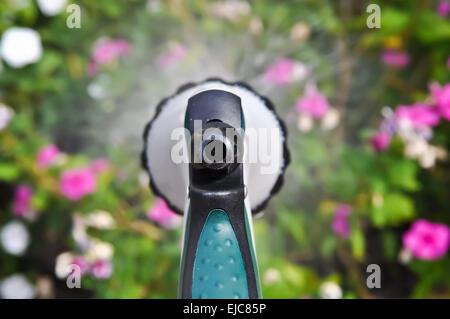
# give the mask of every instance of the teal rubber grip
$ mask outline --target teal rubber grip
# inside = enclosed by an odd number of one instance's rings
[[[241,201],[222,201],[223,208],[214,208],[206,209],[205,201],[193,201],[185,216],[184,242],[180,267],[179,297],[183,299],[257,299],[262,298],[256,256],[252,238],[251,219]]]
[[[245,267],[237,238],[229,219],[225,211],[218,209],[210,211],[201,233],[198,244],[194,264],[192,287],[192,297],[196,299],[249,299]]]

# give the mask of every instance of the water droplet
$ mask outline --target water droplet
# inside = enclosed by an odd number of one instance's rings
[[[205,293],[203,293],[199,295],[199,299],[208,299],[208,295]]]
[[[224,250],[223,249],[220,245],[216,245],[215,247],[216,251],[220,252]]]
[[[203,258],[202,261],[203,264],[209,263],[211,260],[210,258]]]
[[[200,276],[200,281],[204,281],[208,280],[208,276],[204,275],[205,276]]]
[[[225,245],[227,246],[231,246],[232,245],[232,241],[230,239],[226,239],[225,241]]]
[[[222,230],[222,225],[220,224],[216,224],[214,227],[214,231],[219,232]]]
[[[235,262],[235,258],[234,257],[230,257],[228,260],[229,263],[232,264]]]
[[[241,298],[239,294],[238,293],[234,293],[233,295],[233,299],[240,299]]]
[[[222,289],[224,287],[223,283],[219,282],[216,282],[216,286],[217,288]]]
[[[222,270],[223,269],[223,265],[219,263],[217,263],[216,265],[215,263],[215,268],[218,270]]]
[[[204,243],[205,245],[206,246],[211,246],[213,242],[211,239],[207,239],[207,241],[206,239]]]
[[[239,276],[235,275],[236,276],[232,276],[231,280],[234,282],[237,282],[239,280]]]

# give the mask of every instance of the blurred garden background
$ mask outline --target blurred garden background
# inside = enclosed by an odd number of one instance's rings
[[[447,253],[450,241],[450,35],[450,1],[416,0],[367,1],[355,0],[252,1],[132,0],[89,1],[85,0],[4,0],[0,2],[0,298],[176,298],[182,220],[149,191],[147,175],[140,166],[143,128],[152,116],[159,101],[185,83],[217,76],[228,81],[244,81],[273,101],[289,131],[288,141],[292,162],[286,173],[285,186],[253,224],[264,298],[450,298],[450,259]],[[81,289],[66,287],[66,267],[73,262],[82,269]],[[379,264],[381,271],[381,288],[368,289],[366,281],[369,264]],[[367,28],[368,4],[379,4],[381,28]],[[80,28],[74,27],[76,6],[81,9]]]

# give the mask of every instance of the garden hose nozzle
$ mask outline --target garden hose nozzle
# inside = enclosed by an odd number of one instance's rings
[[[207,299],[261,298],[258,270],[254,246],[252,226],[252,215],[262,210],[272,196],[281,188],[284,170],[289,162],[289,153],[286,146],[286,132],[270,101],[254,92],[250,87],[241,83],[227,83],[215,78],[200,83],[185,85],[172,96],[163,100],[158,106],[156,114],[147,126],[144,134],[145,146],[143,154],[143,164],[150,176],[150,185],[156,195],[162,197],[175,212],[184,215],[184,237],[181,262],[179,292],[179,298]]]

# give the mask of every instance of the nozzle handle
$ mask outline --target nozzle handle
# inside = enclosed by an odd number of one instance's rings
[[[214,194],[215,199],[205,201],[204,194],[196,194],[195,190],[191,189],[190,194],[191,199],[188,213],[187,211],[184,234],[184,243],[181,266],[179,294],[180,298],[205,299],[252,299],[261,298],[260,286],[251,228],[251,214],[247,214],[244,203],[244,194],[240,192],[225,192],[220,195]],[[217,202],[218,206],[211,202]],[[212,209],[208,207],[217,207]]]
[[[189,209],[186,215],[184,234],[185,234],[181,265],[180,298],[212,299],[253,298],[261,298],[258,272],[251,230],[251,215],[246,212],[244,201],[245,193],[243,162],[239,160],[242,153],[242,136],[240,132],[245,126],[240,97],[229,92],[218,90],[206,90],[189,98],[185,116],[185,127],[190,133],[191,157],[189,168]],[[195,127],[199,120],[202,126]]]

